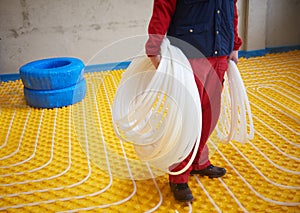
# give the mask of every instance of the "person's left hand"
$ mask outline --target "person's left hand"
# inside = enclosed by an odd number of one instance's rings
[[[234,51],[233,50],[229,56],[228,55],[228,60],[233,60],[237,65],[238,61],[238,52],[239,51],[235,50]]]

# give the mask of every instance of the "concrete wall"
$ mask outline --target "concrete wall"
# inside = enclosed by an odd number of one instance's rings
[[[300,0],[240,0],[240,10],[244,12],[241,16],[241,24],[245,24],[240,28],[245,29],[241,33],[244,41],[243,48],[245,50],[257,50],[273,47],[300,45],[300,30],[299,26],[300,14],[299,12],[300,8]]]
[[[299,24],[300,18],[300,0],[270,0],[267,2],[266,31],[266,47],[286,46],[295,45],[300,45],[300,22]]]
[[[0,0],[0,73],[16,73],[21,65],[27,62],[43,58],[59,56],[71,56],[81,58],[85,63],[99,50],[115,41],[128,37],[141,34],[145,35],[147,32],[147,26],[152,10],[152,0],[45,0]]]
[[[245,40],[245,36],[247,31],[246,19],[247,13],[247,1],[245,0],[239,0],[237,3],[239,17],[238,24],[239,35],[242,39],[243,41]],[[240,49],[244,49],[245,43],[244,41]]]
[[[247,15],[245,16],[247,25],[247,29],[244,41],[244,49],[247,50],[251,50],[264,49],[266,46],[266,41],[265,43],[266,35],[266,30],[267,22],[266,24],[267,19],[266,18],[267,4],[268,0],[250,0],[248,1],[246,11],[247,11]]]
[[[113,42],[127,37],[131,37],[137,35],[145,35],[147,32],[147,25],[152,12],[152,8],[153,0],[43,0],[0,0],[0,73],[17,73],[20,66],[27,62],[43,58],[59,56],[71,56],[80,58],[86,63],[100,50]],[[248,50],[277,46],[296,45],[300,45],[300,29],[297,24],[299,17],[299,0],[239,0],[240,24],[240,33],[244,40],[243,49]],[[118,49],[115,49],[113,54],[119,54]]]

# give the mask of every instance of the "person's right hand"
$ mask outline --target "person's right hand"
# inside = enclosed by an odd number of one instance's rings
[[[161,59],[161,55],[157,55],[155,56],[151,56],[149,57],[155,68],[157,69],[159,65]]]

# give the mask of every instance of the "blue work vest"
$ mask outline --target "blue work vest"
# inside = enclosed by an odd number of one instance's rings
[[[176,10],[173,16],[168,30],[167,35],[171,43],[172,44],[180,48],[188,58],[193,58],[219,56],[229,55],[233,49],[234,41],[234,0],[177,0]]]

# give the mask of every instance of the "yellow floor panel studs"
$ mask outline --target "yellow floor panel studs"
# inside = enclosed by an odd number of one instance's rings
[[[145,179],[145,167],[149,177],[155,177],[155,171],[144,165],[136,164],[137,160],[132,145],[118,140],[113,131],[111,115],[111,108],[118,83],[124,70],[89,73],[85,74],[88,88],[87,95],[83,101],[72,106],[55,109],[35,109],[27,106],[23,94],[22,84],[20,80],[0,83],[0,212],[171,212],[300,212],[300,109],[299,105],[300,89],[300,51],[291,51],[286,53],[270,54],[263,57],[242,58],[238,65],[244,81],[251,104],[255,129],[255,138],[250,142],[243,145],[235,142],[220,144],[211,157],[212,163],[227,168],[227,174],[223,178],[213,179],[197,176],[190,176],[189,183],[196,200],[190,204],[176,202],[169,189],[167,174],[150,179]]]

